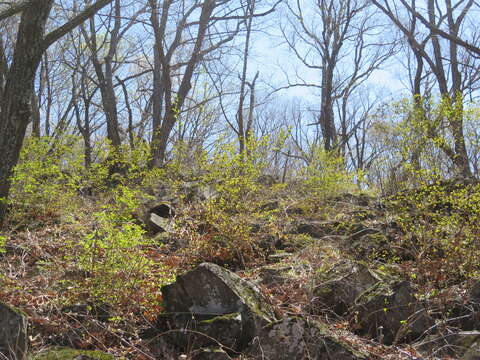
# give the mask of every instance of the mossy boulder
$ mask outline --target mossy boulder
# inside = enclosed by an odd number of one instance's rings
[[[236,345],[237,349],[243,347],[254,338],[259,330],[266,324],[276,320],[273,309],[264,298],[257,287],[252,283],[245,280],[230,271],[212,263],[203,263],[195,269],[177,277],[177,282],[163,287],[162,291],[165,307],[167,313],[176,313],[193,314],[193,316],[205,315],[212,316],[220,316],[228,314],[239,313],[241,320],[241,335]]]
[[[388,344],[400,342],[411,341],[420,338],[432,326],[433,322],[423,306],[415,297],[413,289],[408,282],[386,277],[381,281],[379,281],[358,296],[355,300],[355,310],[354,327],[359,334],[372,337],[383,343]]]
[[[66,348],[53,348],[35,355],[32,360],[115,360],[115,356],[99,351],[81,350]]]
[[[28,348],[28,326],[27,317],[20,311],[10,306],[0,302],[0,358],[15,360],[21,360],[26,359]]]
[[[356,350],[340,339],[323,324],[317,322],[295,317],[289,317],[282,320],[269,324],[263,328],[246,353],[255,359],[276,360],[297,360],[305,359],[328,360],[332,359],[341,360],[367,360],[368,356]]]
[[[351,255],[358,260],[365,259],[389,259],[393,256],[387,236],[378,229],[366,228],[348,236],[342,245],[344,251]]]
[[[313,290],[313,294],[315,300],[313,304],[315,312],[319,312],[323,313],[331,311],[340,316],[344,315],[350,310],[355,307],[355,301],[359,295],[381,280],[378,274],[361,263],[353,261],[343,261],[325,272],[321,272],[317,275],[316,284]]]
[[[292,278],[291,273],[293,269],[293,265],[287,265],[280,263],[276,263],[278,264],[274,264],[261,267],[258,271],[258,278],[257,282],[262,285],[270,286],[283,285],[287,281]]]
[[[173,344],[182,351],[205,348],[211,346],[223,346],[230,349],[237,349],[242,338],[242,318],[240,313],[235,313],[215,316],[203,314],[181,313],[167,313],[159,316],[157,321],[156,334],[164,334],[168,342]]]

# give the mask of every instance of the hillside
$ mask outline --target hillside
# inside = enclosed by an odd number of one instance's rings
[[[477,184],[447,182],[428,185],[387,197],[347,193],[315,199],[289,189],[270,178],[262,178],[255,197],[242,197],[242,203],[223,205],[221,187],[214,190],[193,182],[177,183],[176,191],[163,186],[130,214],[111,207],[115,200],[96,195],[85,197],[82,209],[54,217],[29,216],[11,224],[5,233],[5,251],[0,262],[2,278],[1,297],[3,302],[20,310],[28,323],[29,356],[40,359],[54,359],[56,355],[44,353],[56,347],[102,352],[117,357],[137,359],[335,359],[476,359],[480,352],[477,346],[479,305],[477,276],[479,248],[475,240],[478,225],[476,197],[480,193]],[[59,358],[104,358],[99,355],[64,350]],[[121,233],[113,232],[112,227],[119,216]],[[0,333],[0,345],[12,335],[5,331]],[[144,231],[138,240],[135,225]],[[78,248],[82,241],[91,241],[87,247]],[[100,208],[103,216],[91,216]]]

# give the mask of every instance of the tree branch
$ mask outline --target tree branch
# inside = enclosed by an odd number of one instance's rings
[[[4,20],[17,14],[25,10],[35,0],[28,0],[17,4],[11,4],[11,5],[8,9],[1,12],[0,13],[0,21]]]
[[[100,10],[107,5],[113,1],[111,0],[98,0],[97,2],[85,9],[79,14],[60,27],[54,30],[44,37],[44,48],[46,49],[56,41],[93,16]]]

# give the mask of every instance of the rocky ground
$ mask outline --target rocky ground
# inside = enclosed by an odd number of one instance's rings
[[[136,303],[134,293],[130,303],[112,305],[89,300],[89,294],[82,294],[69,287],[72,279],[88,280],[88,275],[66,266],[64,241],[73,233],[65,224],[45,220],[9,231],[5,253],[0,260],[2,287],[0,291],[0,352],[6,359],[101,359],[120,358],[143,359],[328,359],[342,360],[379,359],[480,359],[480,284],[472,280],[453,281],[442,286],[424,279],[437,278],[442,266],[425,271],[418,263],[419,255],[395,219],[395,212],[384,200],[362,195],[347,194],[329,200],[315,212],[307,212],[295,202],[271,199],[262,204],[282,214],[281,224],[273,231],[264,231],[265,224],[258,221],[249,228],[264,256],[244,264],[231,264],[217,261],[195,264],[182,249],[186,240],[178,238],[178,229],[169,228],[178,216],[171,203],[159,202],[140,217],[153,238],[160,236],[167,245],[155,249],[155,259],[170,265],[177,274],[176,280],[161,289],[162,307]]]

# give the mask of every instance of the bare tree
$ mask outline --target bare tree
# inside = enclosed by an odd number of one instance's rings
[[[455,166],[458,174],[468,178],[472,175],[469,163],[463,127],[463,98],[466,92],[478,80],[478,76],[466,76],[465,68],[471,68],[473,59],[467,54],[461,54],[459,41],[442,41],[438,34],[440,29],[445,26],[447,30],[441,33],[448,33],[450,38],[456,39],[462,37],[462,29],[468,14],[474,4],[473,0],[462,0],[453,5],[451,0],[446,0],[445,6],[439,6],[438,0],[428,0],[425,8],[421,9],[416,0],[407,1],[401,0],[399,4],[388,0],[371,0],[374,5],[384,13],[401,32],[407,40],[415,56],[417,62],[415,79],[413,89],[416,115],[424,118],[427,125],[429,124],[426,135],[433,139],[438,138],[441,127],[437,126],[443,119],[428,120],[426,111],[421,102],[425,97],[421,90],[421,83],[423,70],[426,64],[435,77],[438,90],[443,101],[447,102],[451,107],[457,109],[447,114],[441,114],[440,117],[445,117],[452,136],[452,144],[446,141],[437,142],[438,145]],[[403,19],[406,13],[408,17],[407,23]],[[419,29],[420,24],[424,24],[424,29]],[[422,10],[426,15],[422,17],[421,12]]]
[[[308,72],[317,73],[321,79],[320,83],[305,79],[297,74],[297,82],[290,82],[286,87],[303,86],[320,90],[320,106],[318,120],[323,138],[324,147],[327,151],[340,148],[347,143],[345,126],[338,131],[335,116],[335,102],[341,99],[347,104],[349,96],[392,54],[392,41],[385,43],[379,41],[379,33],[382,27],[374,21],[374,16],[367,0],[317,0],[315,5],[309,6],[299,0],[292,0],[287,3],[289,26],[284,25],[281,30],[287,45]]]
[[[46,50],[60,38],[91,17],[100,9],[109,4],[111,0],[99,0],[62,25],[45,35],[46,24],[54,3],[54,0],[27,0],[3,7],[0,11],[0,21],[21,13],[11,62],[3,63],[1,68],[2,74],[0,78],[4,79],[0,94],[0,222],[4,221],[7,208],[7,200],[10,189],[10,178],[12,170],[18,161],[20,151],[28,124],[32,117],[31,96],[37,69]],[[0,59],[4,59],[6,50],[0,47]]]

